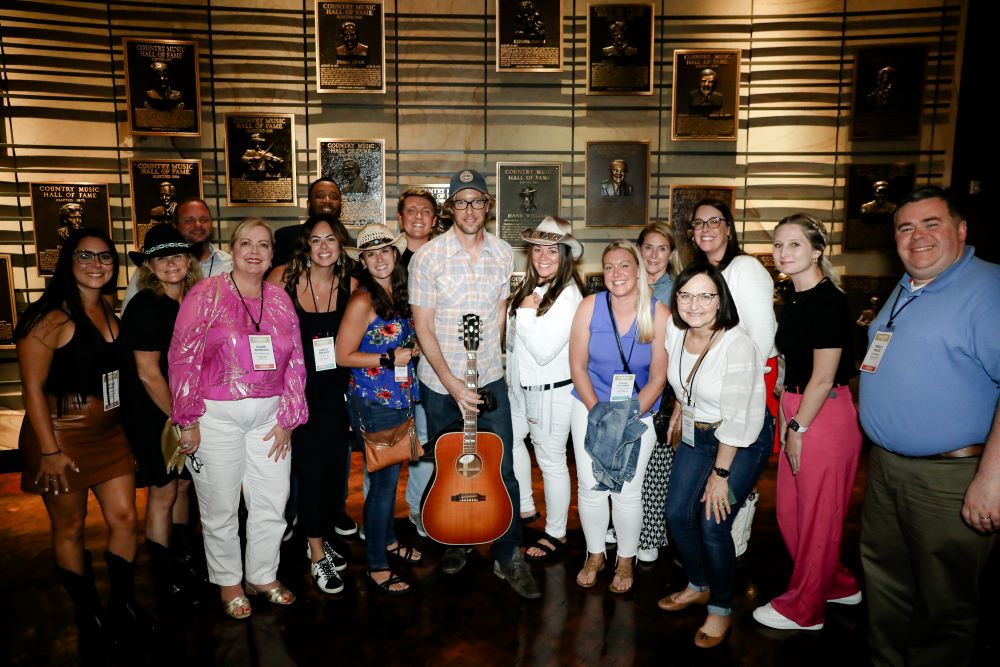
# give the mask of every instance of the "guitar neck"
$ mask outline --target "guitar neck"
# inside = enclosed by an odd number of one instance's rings
[[[463,409],[463,452],[466,454],[472,454],[476,453],[477,413]],[[478,389],[477,351],[473,350],[466,350],[466,358],[465,383],[467,388],[474,392]]]

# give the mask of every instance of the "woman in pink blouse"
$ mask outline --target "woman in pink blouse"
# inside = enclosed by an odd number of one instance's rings
[[[262,595],[273,604],[290,605],[296,596],[276,579],[281,540],[285,525],[283,513],[289,492],[291,431],[309,418],[304,396],[305,372],[297,319],[293,305],[283,289],[262,281],[272,259],[273,237],[268,225],[259,218],[248,218],[237,227],[232,235],[233,271],[198,282],[181,305],[169,351],[169,377],[173,400],[172,421],[181,428],[181,447],[188,455],[200,506],[210,581],[219,585],[226,615],[241,620],[252,613],[247,595]],[[242,569],[237,508],[241,487],[248,512],[246,531],[246,570]]]

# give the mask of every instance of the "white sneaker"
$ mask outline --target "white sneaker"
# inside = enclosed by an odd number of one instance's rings
[[[323,543],[324,558],[330,562],[336,572],[340,572],[347,568],[347,560],[335,550],[333,548],[325,539]],[[307,558],[311,560],[311,549],[307,544]]]
[[[827,600],[828,603],[838,604],[852,606],[860,604],[863,598],[862,592],[860,590],[854,594],[848,596]]]
[[[637,553],[637,557],[639,561],[647,563],[655,562],[658,558],[658,548],[652,548],[650,549],[639,549]]]
[[[344,583],[333,567],[333,565],[328,559],[324,558],[317,562],[312,563],[311,570],[312,575],[318,587],[324,592],[330,594],[335,594],[344,590]]]
[[[425,538],[428,536],[423,527],[422,518],[420,513],[409,513],[409,520],[414,526],[418,535]]]
[[[769,602],[765,605],[761,606],[754,610],[753,617],[758,623],[775,629],[788,630],[820,630],[825,626],[822,623],[809,626],[802,626],[787,618],[775,610]]]
[[[605,540],[607,544],[616,544],[617,542],[616,534],[615,530],[612,526],[606,533]]]

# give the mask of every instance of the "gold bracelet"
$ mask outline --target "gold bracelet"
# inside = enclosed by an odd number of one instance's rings
[[[178,426],[179,430],[183,432],[189,431],[199,427],[200,423],[196,421],[191,424],[187,426]]]

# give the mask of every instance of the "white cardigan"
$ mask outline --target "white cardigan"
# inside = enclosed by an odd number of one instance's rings
[[[583,297],[574,283],[566,286],[546,313],[538,318],[536,309],[518,308],[516,318],[508,318],[507,333],[513,337],[512,353],[507,359],[509,378],[513,391],[523,386],[533,386],[556,383],[570,378],[569,359],[569,340],[574,314]],[[534,291],[541,296],[547,292],[547,286],[539,286]]]
[[[740,325],[748,334],[756,346],[763,363],[777,354],[774,345],[776,325],[773,302],[774,284],[770,275],[761,263],[751,255],[737,255],[722,272],[736,305],[740,320]]]

